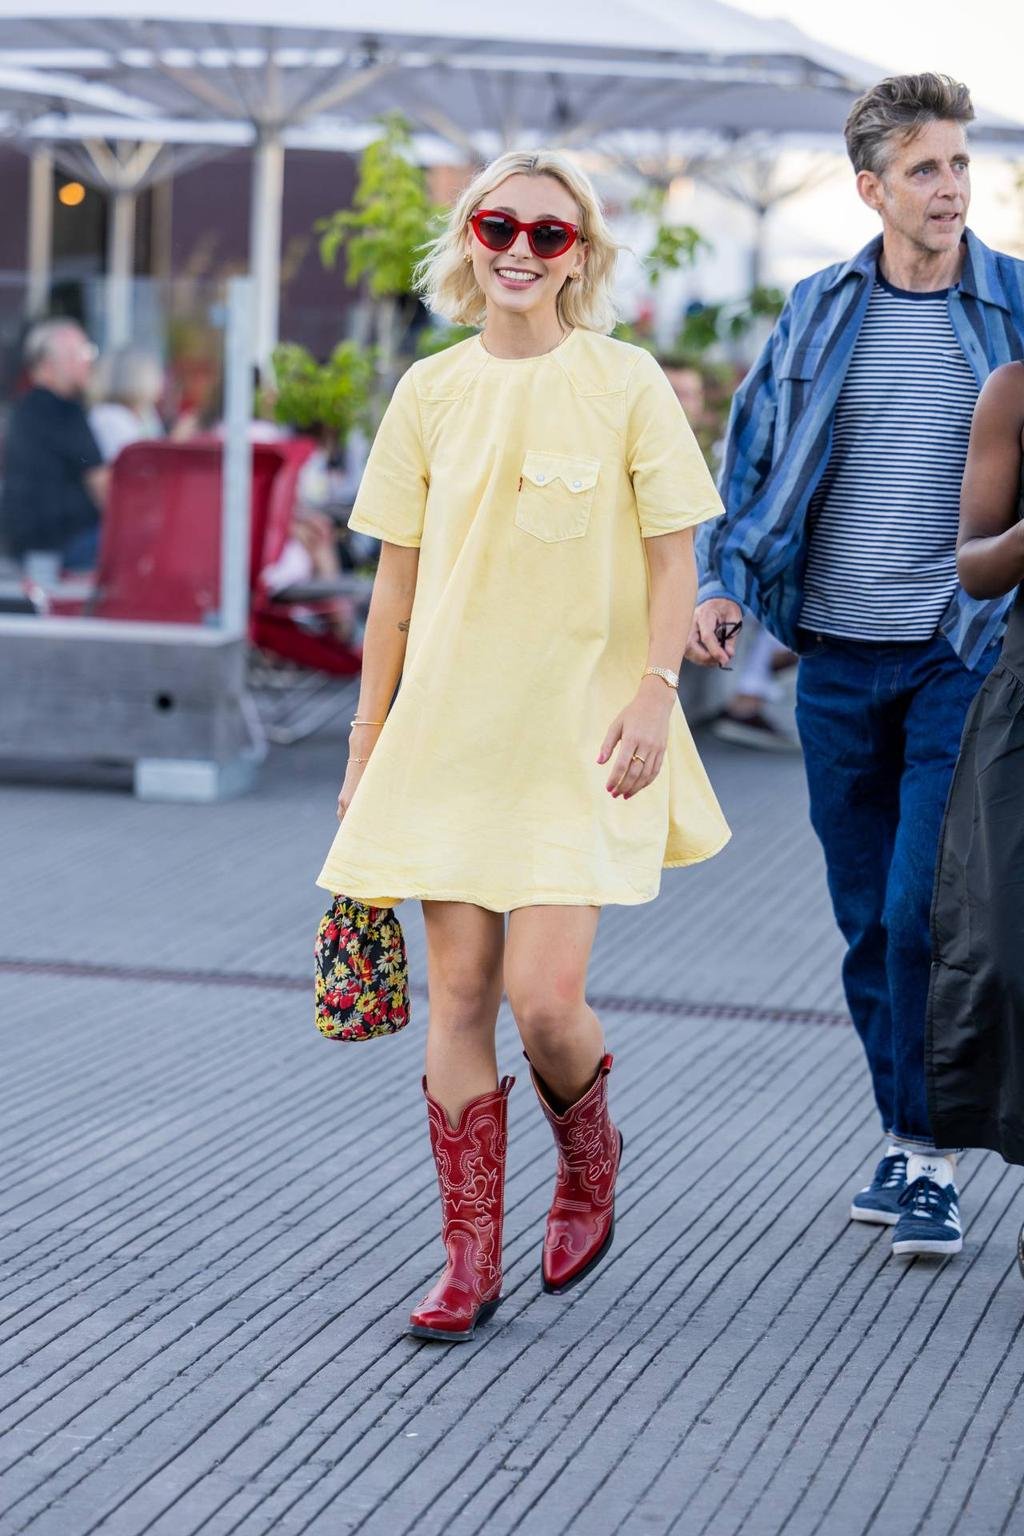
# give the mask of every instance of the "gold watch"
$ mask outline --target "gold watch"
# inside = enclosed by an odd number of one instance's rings
[[[644,671],[643,676],[653,675],[660,678],[674,691],[678,691],[679,685],[679,674],[668,669],[649,665]]]

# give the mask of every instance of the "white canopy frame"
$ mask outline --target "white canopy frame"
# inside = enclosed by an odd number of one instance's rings
[[[833,179],[843,166],[834,154],[813,151],[797,172],[782,173],[777,155],[762,136],[752,136],[748,142],[732,145],[730,153],[713,154],[696,160],[691,172],[697,179],[724,197],[746,209],[753,217],[753,232],[750,247],[749,285],[752,292],[763,284],[767,223],[770,214],[785,202]]]
[[[27,237],[27,264],[28,282],[26,294],[26,314],[31,317],[41,313],[46,304],[51,284],[52,260],[53,192],[54,156],[47,145],[35,145],[31,150],[29,171]]]
[[[36,151],[67,174],[104,192],[109,197],[108,249],[108,281],[106,285],[106,344],[114,348],[126,345],[132,334],[133,263],[137,198],[143,190],[167,181],[217,151],[203,145],[173,146],[158,140],[111,139],[93,132],[81,140],[51,139],[45,149]],[[52,170],[44,182],[41,171],[39,188],[30,181],[30,240],[34,223],[44,224],[52,206]],[[37,266],[46,271],[48,252],[29,248],[30,291],[35,300],[29,312],[35,313],[42,309],[49,283],[37,274]]]

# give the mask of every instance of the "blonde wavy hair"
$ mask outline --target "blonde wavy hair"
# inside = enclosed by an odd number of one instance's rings
[[[426,304],[439,315],[456,324],[482,326],[485,318],[485,298],[465,257],[466,236],[471,215],[511,175],[550,176],[562,184],[575,201],[579,210],[579,239],[588,246],[588,255],[578,280],[567,278],[557,297],[557,313],[564,327],[608,333],[618,319],[612,293],[612,281],[619,247],[611,235],[594,188],[588,176],[558,152],[541,150],[534,152],[509,151],[495,159],[474,177],[456,200],[442,233],[426,247],[426,254],[416,267],[416,285]]]

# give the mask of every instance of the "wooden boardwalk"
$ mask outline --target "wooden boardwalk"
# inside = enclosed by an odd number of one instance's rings
[[[706,755],[737,836],[719,860],[667,878],[659,904],[605,914],[592,979],[616,1058],[612,1102],[626,1139],[615,1249],[595,1277],[563,1299],[541,1294],[536,1267],[554,1159],[507,1017],[501,1023],[501,1066],[513,1072],[504,1308],[471,1346],[437,1347],[404,1336],[405,1315],[440,1267],[435,1188],[418,1085],[425,1004],[403,1038],[347,1048],[321,1042],[311,1025],[310,938],[322,901],[311,880],[330,834],[342,744],[327,735],[274,756],[256,795],[214,807],[141,806],[113,787],[7,786],[0,790],[6,897],[0,973],[4,1070],[0,1086],[0,1531],[5,1536],[209,1536],[363,1532],[373,1536],[613,1536],[975,1536],[1023,1531],[1024,1293],[1013,1255],[1024,1208],[1019,1175],[991,1155],[964,1161],[965,1252],[953,1262],[893,1261],[884,1232],[847,1222],[848,1197],[873,1167],[879,1139],[858,1044],[843,1017],[836,938],[806,814],[800,763],[708,747]],[[415,975],[424,975],[418,914],[406,921]]]

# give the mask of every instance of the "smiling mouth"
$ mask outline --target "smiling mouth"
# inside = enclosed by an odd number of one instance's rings
[[[929,216],[931,220],[942,223],[951,224],[959,221],[961,214],[958,212],[954,213],[934,213]]]
[[[498,268],[495,273],[501,280],[525,287],[540,279],[540,274],[523,269]]]

